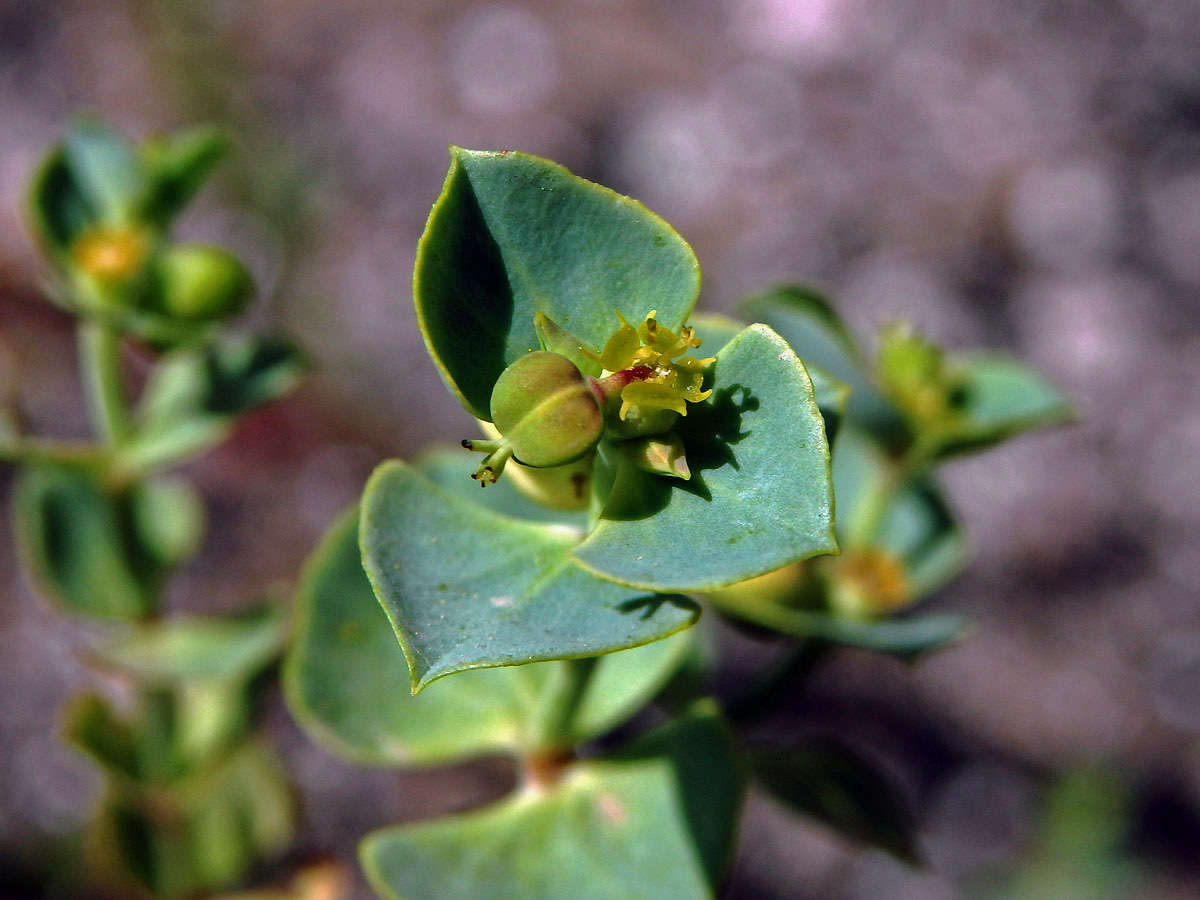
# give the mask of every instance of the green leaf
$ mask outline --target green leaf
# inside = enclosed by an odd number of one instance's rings
[[[148,468],[184,459],[205,451],[225,439],[239,415],[292,391],[304,374],[308,365],[299,350],[288,341],[239,334],[204,349],[180,349],[166,355],[151,376],[138,412],[138,427],[134,442],[125,452],[130,463]]]
[[[717,608],[740,619],[804,640],[813,640],[865,649],[911,659],[960,639],[968,632],[970,624],[968,617],[952,613],[935,613],[877,620],[859,620],[843,618],[831,613],[791,607],[767,597],[757,599],[751,594],[740,592],[734,597],[719,593],[710,598]]]
[[[41,164],[30,188],[29,205],[31,224],[46,251],[53,256],[64,257],[81,233],[97,221],[98,213],[93,203],[84,193],[60,146],[51,151]]]
[[[84,753],[106,770],[133,779],[138,777],[140,763],[136,736],[128,722],[116,714],[107,700],[96,694],[86,694],[75,697],[64,714],[63,739],[70,745]]]
[[[889,445],[901,444],[909,433],[906,421],[894,404],[876,386],[860,350],[848,330],[827,299],[820,293],[802,286],[782,286],[749,298],[741,306],[741,314],[750,320],[762,322],[772,327],[789,343],[804,362],[818,367],[849,388],[846,404],[846,416],[866,428]]]
[[[683,441],[693,478],[686,482],[647,474],[627,466],[619,468],[613,492],[594,530],[574,551],[574,558],[588,570],[616,582],[653,590],[709,590],[756,576],[802,558],[836,550],[832,521],[829,457],[823,424],[806,370],[786,343],[768,327],[749,326],[719,352],[711,370],[713,395],[702,403],[692,405],[677,429]]]
[[[866,843],[911,863],[919,862],[914,824],[892,781],[867,759],[841,744],[831,741],[813,741],[796,747],[755,751],[749,754],[751,769],[757,781],[772,795],[799,813],[815,818],[841,834]]]
[[[940,458],[986,448],[1025,431],[1044,426],[1069,421],[1074,415],[1070,402],[1057,388],[1041,375],[1015,360],[993,355],[973,355],[953,360],[960,370],[962,399],[955,425],[938,443],[938,454]]]
[[[361,538],[365,569],[394,626],[410,665],[414,690],[421,689],[437,678],[466,669],[592,656],[649,643],[690,626],[699,614],[694,602],[682,597],[649,595],[597,579],[572,564],[568,554],[578,537],[574,529],[520,521],[473,506],[442,490],[405,463],[393,460],[376,469],[363,495]]]
[[[259,742],[249,742],[204,776],[183,783],[157,787],[152,794],[139,785],[111,785],[88,837],[92,858],[100,868],[159,897],[183,897],[208,894],[235,885],[249,874],[252,868],[285,850],[294,832],[294,805],[284,772],[274,754]]]
[[[178,133],[149,140],[141,147],[141,156],[148,174],[149,186],[142,210],[144,216],[164,227],[187,206],[211,173],[217,162],[228,152],[230,145],[228,137],[218,129],[201,125]]]
[[[158,589],[165,571],[137,539],[127,494],[107,487],[100,473],[90,469],[41,465],[26,467],[17,482],[13,507],[16,530],[35,581],[53,600],[72,612],[97,617],[136,620],[147,616],[156,608]]]
[[[246,679],[257,673],[274,659],[281,649],[287,630],[286,614],[278,606],[270,605],[237,617],[179,617],[146,624],[132,632],[102,645],[94,651],[95,658],[103,664],[130,673],[141,682],[166,685],[204,679]]]
[[[510,462],[501,480],[481,490],[478,482],[469,477],[474,465],[469,452],[460,447],[454,448],[434,448],[423,454],[417,462],[418,470],[436,485],[463,500],[488,510],[515,518],[535,522],[558,524],[577,529],[581,536],[588,525],[586,511],[568,512],[547,507],[528,498],[516,487],[517,478],[513,477],[518,465]]]
[[[492,385],[509,363],[540,346],[534,318],[539,311],[593,347],[600,348],[617,327],[616,311],[635,323],[655,309],[660,323],[674,330],[685,324],[699,291],[700,269],[690,248],[667,223],[633,200],[575,176],[557,164],[522,153],[472,151],[454,147],[448,175],[418,247],[414,283],[417,316],[430,353],[449,386],[477,418],[488,420]]]
[[[108,126],[97,121],[84,119],[76,122],[70,127],[63,141],[64,158],[71,171],[79,190],[103,222],[128,225],[145,188],[145,174],[133,147],[128,140]]]
[[[358,510],[353,510],[337,522],[307,564],[298,587],[296,632],[284,666],[284,684],[289,707],[308,733],[338,754],[367,764],[442,763],[498,751],[522,750],[531,737],[529,726],[559,685],[561,663],[541,663],[464,672],[433,684],[417,696],[411,696],[409,667],[395,634],[363,571],[358,541]],[[688,653],[689,632],[600,658],[577,712],[575,738],[581,741],[617,725],[645,703]]]
[[[130,505],[133,525],[140,543],[162,568],[169,569],[183,563],[198,550],[203,538],[205,526],[205,512],[202,498],[191,483],[180,477],[155,476],[135,484],[130,493]]]
[[[740,787],[726,734],[712,715],[694,717],[660,737],[656,752],[619,761],[579,763],[569,770],[561,782],[543,792],[528,791],[482,810],[436,821],[381,830],[369,835],[360,846],[360,857],[370,885],[386,900],[523,900],[534,897],[544,900],[703,900],[714,896],[718,876],[728,858],[740,803]]]

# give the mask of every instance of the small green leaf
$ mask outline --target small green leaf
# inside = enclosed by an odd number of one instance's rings
[[[63,142],[64,160],[69,167],[81,193],[96,212],[100,220],[112,224],[130,224],[132,215],[145,187],[145,173],[130,142],[108,126],[97,121],[84,119],[75,122],[67,132]]]
[[[60,146],[51,151],[41,165],[31,185],[29,203],[31,223],[44,248],[51,256],[63,259],[81,233],[98,220],[98,212],[90,199],[85,195]]]
[[[846,399],[846,417],[866,428],[889,445],[903,444],[909,433],[907,423],[893,403],[876,386],[860,350],[848,330],[826,298],[810,288],[799,286],[783,286],[749,298],[741,307],[741,314],[752,321],[760,321],[772,327],[789,343],[804,362],[819,368],[850,389]]]
[[[205,523],[205,512],[202,499],[192,484],[183,478],[156,476],[135,484],[129,493],[133,527],[139,542],[163,569],[174,568],[188,559],[198,550],[203,538]]]
[[[750,326],[722,348],[711,368],[713,394],[708,400],[691,406],[678,427],[692,475],[691,480],[665,479],[624,465],[617,469],[617,483],[596,527],[573,555],[588,570],[616,582],[656,590],[709,590],[759,575],[796,560],[837,549],[832,530],[832,493],[826,437],[807,372],[787,344],[766,326]]]
[[[203,896],[234,885],[246,877],[255,866],[281,853],[291,840],[294,830],[294,805],[284,772],[274,754],[259,742],[248,742],[214,769],[188,782],[155,787],[153,793],[138,785],[111,785],[90,830],[89,843],[92,859],[100,869],[157,897]]]
[[[601,347],[616,328],[616,311],[637,322],[653,309],[664,326],[678,330],[690,313],[699,290],[699,267],[691,250],[669,225],[634,200],[575,176],[553,162],[516,152],[483,152],[452,148],[450,169],[418,248],[414,282],[417,316],[430,353],[446,381],[475,417],[487,420],[492,387],[501,372],[516,359],[540,345],[534,317],[539,311],[595,349]]]
[[[751,769],[756,779],[768,792],[799,813],[815,818],[841,834],[874,846],[910,863],[918,863],[915,829],[910,816],[891,781],[872,763],[847,747],[832,741],[815,741],[795,747],[755,751],[749,754]]]
[[[690,626],[699,614],[694,602],[682,597],[647,594],[597,579],[572,564],[568,555],[578,536],[573,529],[518,521],[471,505],[439,488],[403,462],[392,461],[377,468],[364,493],[360,536],[365,568],[408,656],[414,689],[421,689],[437,678],[466,669],[592,656],[646,644]]]
[[[357,509],[339,519],[307,564],[298,589],[296,633],[283,670],[287,702],[299,722],[318,741],[343,756],[366,764],[444,763],[498,751],[516,751],[528,744],[531,721],[558,686],[560,663],[542,663],[463,672],[433,684],[416,697],[410,696],[408,665],[395,634],[363,571],[358,541]],[[600,658],[576,715],[576,739],[581,741],[619,724],[651,697],[688,653],[689,633],[683,633],[651,644]]]
[[[567,358],[584,374],[599,377],[603,371],[602,365],[584,353],[585,349],[595,353],[595,348],[588,347],[585,342],[543,313],[538,311],[534,318],[535,327],[542,349]]]
[[[164,227],[187,206],[211,173],[217,162],[228,152],[230,144],[228,137],[218,129],[201,126],[170,135],[151,138],[142,145],[141,154],[150,185],[141,212],[148,219]]]
[[[107,700],[96,694],[84,694],[75,698],[64,713],[63,740],[88,756],[108,772],[134,779],[138,777],[140,764],[136,736],[128,723],[116,714]]]
[[[960,371],[962,401],[956,426],[939,442],[938,456],[942,458],[986,448],[1025,431],[1044,426],[1068,421],[1075,415],[1070,402],[1057,388],[1041,375],[1015,360],[993,355],[974,355],[955,359]]]
[[[108,488],[99,472],[90,469],[39,465],[27,467],[18,480],[13,507],[16,529],[35,580],[48,595],[71,612],[104,618],[139,619],[149,615],[157,605],[158,588],[165,571],[141,544],[134,529],[128,493]]]
[[[138,427],[134,442],[125,451],[130,462],[148,468],[185,459],[209,449],[224,440],[239,415],[290,392],[299,382],[308,367],[302,355],[291,343],[277,339],[238,335],[204,349],[180,349],[166,355],[151,376],[138,411]]]
[[[740,803],[740,788],[727,736],[712,715],[691,718],[659,738],[659,744],[643,756],[617,761],[579,763],[568,771],[561,782],[543,792],[529,791],[482,810],[431,822],[385,829],[369,835],[360,846],[360,857],[371,886],[387,900],[523,900],[534,897],[545,900],[706,900],[715,896],[717,878],[728,858]]]
[[[168,685],[203,679],[247,679],[263,668],[280,652],[286,633],[287,623],[283,610],[273,604],[237,617],[179,617],[143,625],[135,631],[102,645],[94,651],[96,659],[104,664],[132,674],[140,681],[153,684]]]

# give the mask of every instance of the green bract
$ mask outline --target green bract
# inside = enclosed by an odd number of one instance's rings
[[[409,680],[408,664],[387,616],[376,599],[360,562],[357,510],[339,519],[308,564],[299,585],[297,633],[284,671],[290,707],[318,740],[347,757],[370,764],[445,763],[496,751],[518,753],[533,749],[537,741],[534,724],[560,686],[564,663],[554,662],[471,671],[438,681],[415,697],[403,688]],[[573,737],[582,741],[619,724],[650,698],[680,662],[688,647],[690,631],[630,651],[606,655],[598,664],[576,720]],[[486,493],[493,499],[506,493],[504,483]]]
[[[654,309],[663,325],[674,330],[684,325],[698,294],[701,274],[692,250],[667,223],[633,200],[575,176],[554,163],[518,152],[483,152],[452,148],[450,169],[420,242],[414,276],[416,314],[431,355],[448,384],[476,418],[488,419],[491,391],[502,370],[522,356],[541,347],[534,317],[540,312],[593,348],[602,347],[614,330],[614,311],[635,322]]]

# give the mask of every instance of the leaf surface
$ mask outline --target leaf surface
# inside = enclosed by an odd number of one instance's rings
[[[362,568],[357,532],[358,517],[356,509],[337,522],[307,565],[299,587],[296,634],[285,664],[284,678],[289,706],[313,737],[343,756],[370,764],[445,763],[491,752],[520,750],[528,741],[530,724],[559,685],[561,663],[553,662],[463,672],[434,684],[415,697],[411,695],[408,665],[395,634]],[[683,633],[651,644],[600,658],[576,716],[576,739],[582,741],[620,723],[648,700],[686,656],[691,634]]]
[[[690,626],[698,616],[698,607],[685,597],[632,590],[595,577],[574,565],[568,557],[578,532],[568,527],[520,521],[474,506],[438,487],[405,462],[393,461],[379,466],[364,491],[359,535],[366,572],[395,629],[410,664],[413,689],[421,689],[439,677],[467,669],[593,656],[653,642]]]
[[[534,896],[543,900],[705,900],[711,898],[728,857],[742,792],[727,736],[711,714],[692,717],[661,734],[642,754],[619,760],[577,764],[559,784],[543,792],[527,791],[482,810],[431,822],[380,830],[368,836],[361,845],[360,856],[369,882],[387,900],[523,900]]]
[[[556,163],[518,152],[485,152],[451,148],[451,167],[418,248],[413,282],[417,316],[430,353],[446,381],[475,417],[488,420],[491,389],[504,367],[540,346],[534,316],[540,312],[596,350],[618,328],[617,311],[634,323],[655,309],[663,326],[678,330],[690,313],[699,291],[700,271],[692,250],[667,223],[636,201],[573,175]]]

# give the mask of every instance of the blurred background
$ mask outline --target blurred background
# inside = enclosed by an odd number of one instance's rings
[[[863,337],[900,318],[954,349],[990,347],[1021,354],[1075,397],[1080,421],[948,466],[945,483],[974,542],[975,563],[933,602],[977,617],[973,636],[911,668],[855,652],[840,653],[780,715],[789,723],[842,735],[895,773],[918,820],[930,867],[911,871],[753,796],[729,897],[934,900],[981,897],[1184,898],[1200,896],[1200,260],[1200,17],[1194,0],[518,0],[57,0],[0,0],[0,402],[18,401],[36,433],[84,435],[69,319],[39,297],[42,270],[22,222],[23,191],[40,156],[76,110],[98,112],[136,136],[202,121],[225,125],[237,148],[182,229],[185,238],[226,242],[251,259],[263,293],[251,324],[292,333],[319,365],[304,391],[252,418],[229,444],[189,469],[211,503],[208,549],[175,580],[175,609],[232,610],[289,581],[332,517],[356,496],[375,462],[471,432],[469,420],[443,391],[415,328],[409,292],[414,248],[449,161],[446,145],[531,151],[646,202],[692,242],[705,273],[702,307],[729,311],[743,295],[786,280],[824,288]],[[0,525],[0,841],[6,869],[36,871],[41,846],[78,827],[99,782],[56,737],[62,703],[94,680],[77,659],[83,630],[41,606],[17,572],[8,523]],[[308,743],[277,703],[268,714],[300,787],[305,826],[300,851],[352,858],[357,837],[376,825],[474,804],[503,788],[504,766],[470,766],[433,778],[353,768]],[[1087,877],[1070,875],[1089,825],[1098,848]]]

